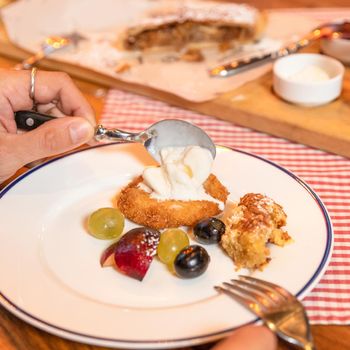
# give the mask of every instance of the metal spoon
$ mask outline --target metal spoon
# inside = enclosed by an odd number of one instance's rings
[[[236,60],[223,65],[217,66],[209,71],[210,76],[215,77],[227,77],[239,73],[245,69],[252,68],[257,65],[269,62],[281,57],[294,53],[307,46],[319,39],[324,38],[339,38],[350,39],[350,21],[342,21],[340,22],[336,22],[324,24],[316,28],[312,31],[296,42],[288,45],[274,52],[251,57],[249,58]]]
[[[29,57],[24,60],[20,63],[15,66],[16,70],[26,69],[30,69],[33,65],[45,57],[54,52],[64,48],[71,44],[77,45],[78,41],[86,39],[78,33],[74,32],[65,36],[50,36],[45,39],[41,46],[41,50]]]
[[[216,148],[210,137],[200,128],[186,121],[173,119],[166,119],[158,122],[152,125],[145,130],[139,133],[132,133],[117,129],[105,129],[102,125],[98,125],[95,130],[95,139],[98,141],[106,141],[104,140],[119,142],[117,141],[137,142],[143,144],[146,149],[155,160],[160,163],[161,159],[160,154],[161,149],[167,147],[183,147],[195,145],[200,146],[209,150],[215,159],[216,153]],[[48,121],[57,118],[52,116],[32,111],[19,111],[15,113],[15,120],[18,128],[27,131],[32,130],[44,123]]]

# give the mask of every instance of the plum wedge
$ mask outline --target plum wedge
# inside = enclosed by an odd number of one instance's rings
[[[100,265],[103,267],[115,266],[115,261],[114,256],[116,247],[118,242],[115,242],[106,249],[105,250],[101,256],[100,261]]]
[[[111,256],[114,252],[114,262],[117,269],[128,276],[136,279],[142,281],[149,268],[157,249],[160,239],[160,233],[156,230],[144,227],[140,227],[131,230],[126,233],[115,243],[110,246],[101,257],[101,266],[110,266]],[[104,262],[102,262],[102,258],[104,258]]]

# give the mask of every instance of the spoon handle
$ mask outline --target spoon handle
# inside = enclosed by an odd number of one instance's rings
[[[305,47],[309,45],[314,41],[325,35],[320,29],[316,29],[296,42],[288,45],[276,51],[270,53],[257,55],[246,59],[241,59],[235,60],[223,65],[213,68],[209,70],[209,75],[213,77],[226,77],[234,75],[248,69],[255,67],[255,66],[273,61],[277,59],[296,52]]]
[[[51,120],[56,118],[56,117],[40,113],[35,111],[29,110],[23,110],[21,111],[17,111],[14,116],[17,127],[18,128],[23,130],[28,131],[35,129],[44,123]]]
[[[113,141],[118,141],[141,142],[140,138],[140,134],[136,133],[132,133],[117,129],[107,129],[101,125],[96,126],[95,135],[95,139],[98,141],[108,140]]]
[[[111,141],[120,141],[139,142],[143,144],[146,141],[152,136],[147,133],[147,131],[139,133],[132,133],[117,129],[107,129],[101,125],[98,125],[95,130],[95,136],[94,136],[97,141],[102,141],[106,140]],[[56,117],[49,115],[30,110],[23,110],[15,113],[15,121],[18,128],[23,130],[28,131],[35,129],[44,123],[51,120],[56,119]]]

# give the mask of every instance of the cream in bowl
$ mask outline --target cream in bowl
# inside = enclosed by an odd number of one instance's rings
[[[282,58],[276,61],[273,68],[273,86],[276,94],[285,100],[292,103],[310,107],[321,105],[331,102],[339,96],[341,92],[344,73],[344,67],[340,62],[333,58],[318,54],[294,54]]]

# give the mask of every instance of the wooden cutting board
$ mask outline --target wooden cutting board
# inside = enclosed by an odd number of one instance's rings
[[[46,69],[63,70],[75,77],[109,87],[113,87],[137,93],[161,100],[177,106],[189,109],[209,115],[260,131],[291,140],[300,143],[348,157],[350,157],[350,68],[347,67],[341,97],[335,101],[324,106],[309,108],[292,105],[279,99],[272,91],[272,74],[269,73],[256,80],[207,102],[201,103],[194,103],[162,91],[140,85],[127,83],[118,80],[89,70],[84,68],[52,60],[46,59],[41,61],[39,66]],[[2,26],[0,26],[0,55],[19,60],[28,57],[29,53],[16,47],[10,43]]]

